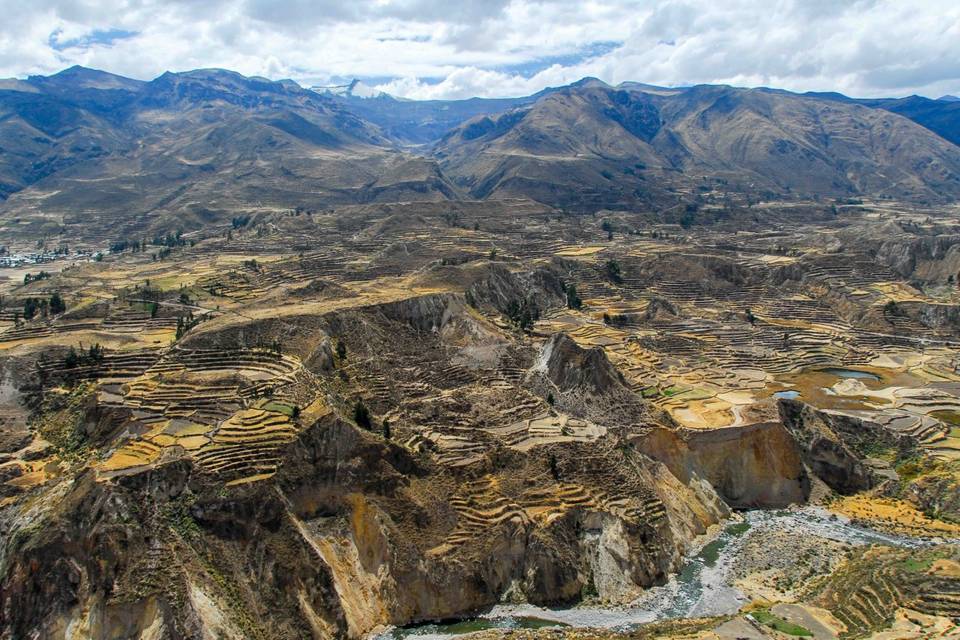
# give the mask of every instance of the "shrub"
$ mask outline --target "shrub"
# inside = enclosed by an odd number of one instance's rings
[[[370,431],[372,425],[369,411],[361,399],[358,399],[354,407],[354,422],[359,426]]]
[[[55,292],[50,298],[49,307],[51,314],[61,314],[66,310],[66,306],[64,301],[62,297],[59,292]]]

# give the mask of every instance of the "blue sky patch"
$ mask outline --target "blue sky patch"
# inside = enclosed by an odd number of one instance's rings
[[[125,30],[121,29],[110,28],[101,30],[99,29],[93,31],[78,38],[61,39],[62,31],[61,29],[56,30],[49,35],[48,42],[49,46],[57,51],[61,51],[71,48],[88,48],[92,46],[99,45],[110,46],[116,41],[130,38],[136,36],[139,32]]]
[[[622,46],[624,42],[616,41],[596,41],[583,46],[573,53],[551,56],[541,57],[522,63],[493,67],[494,70],[512,74],[517,74],[527,78],[534,76],[539,72],[554,65],[567,66],[575,65],[587,60],[607,54]]]

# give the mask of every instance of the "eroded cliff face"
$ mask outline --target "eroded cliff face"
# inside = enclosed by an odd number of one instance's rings
[[[921,237],[911,237],[901,228],[895,227],[877,249],[877,258],[880,263],[889,267],[901,276],[923,282],[944,282],[950,276],[956,276],[960,267],[960,236],[952,235],[941,235]]]
[[[596,347],[586,349],[578,345],[574,339],[563,333],[556,333],[540,347],[537,357],[527,374],[528,383],[543,397],[552,397],[555,408],[584,417],[622,425],[649,423],[654,419],[648,406],[627,385],[623,376],[611,362],[602,348]],[[658,414],[657,419],[666,420],[666,416]]]
[[[708,430],[671,429],[658,427],[635,439],[637,447],[647,455],[665,464],[673,476],[689,486],[702,486],[705,482],[716,491],[729,506],[739,508],[772,508],[805,502],[809,496],[810,484],[803,463],[800,450],[791,434],[778,421]]]
[[[813,473],[835,491],[847,495],[874,487],[880,481],[874,471],[864,462],[870,448],[878,444],[895,448],[909,449],[913,444],[910,439],[898,435],[873,422],[848,415],[819,409],[797,400],[782,399],[777,403],[782,422],[799,446],[803,461]]]

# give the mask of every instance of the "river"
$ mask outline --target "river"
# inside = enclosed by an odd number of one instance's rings
[[[493,628],[528,628],[555,625],[625,629],[637,625],[665,619],[712,616],[735,613],[748,600],[733,584],[733,571],[743,550],[747,532],[762,527],[774,527],[798,536],[812,536],[855,545],[876,544],[905,547],[926,546],[932,542],[886,534],[861,527],[822,508],[808,507],[771,511],[757,510],[741,513],[742,520],[732,522],[688,557],[679,571],[664,585],[651,588],[629,605],[617,607],[582,606],[564,609],[550,609],[528,605],[497,605],[487,612],[455,622],[442,624],[426,624],[389,630],[379,636],[379,640],[397,640],[408,638],[427,640],[447,638],[477,630]]]

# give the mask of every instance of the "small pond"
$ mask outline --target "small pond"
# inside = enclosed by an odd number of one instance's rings
[[[786,390],[773,393],[773,397],[779,399],[795,399],[801,396],[800,392],[795,390]]]
[[[882,379],[875,374],[868,372],[858,370],[842,368],[826,368],[821,370],[824,373],[830,374],[842,378],[862,379],[879,381]]]

